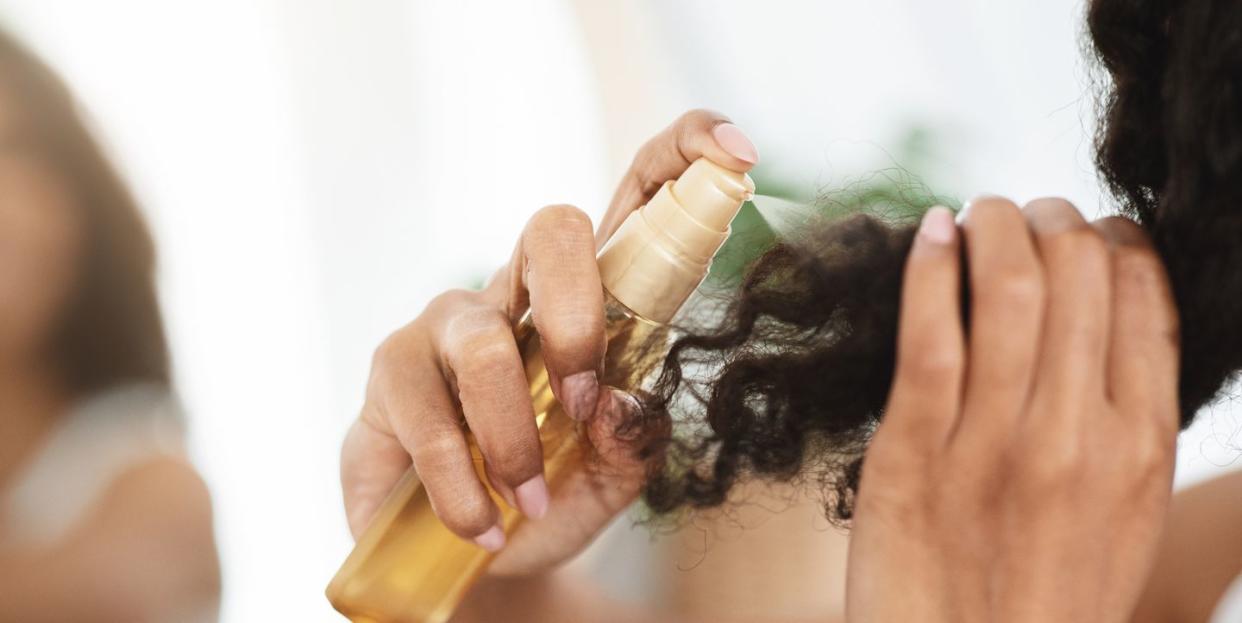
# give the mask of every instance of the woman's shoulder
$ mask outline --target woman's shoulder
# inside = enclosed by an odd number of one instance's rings
[[[1237,530],[1242,521],[1242,470],[1237,470],[1177,492],[1170,508],[1160,554],[1134,619],[1135,623],[1181,621],[1235,621],[1242,601],[1242,584],[1237,580],[1242,571],[1242,535]],[[1233,618],[1227,618],[1226,612],[1233,612]]]
[[[85,402],[49,439],[22,478],[16,495],[2,501],[10,503],[6,536],[13,539],[9,564],[37,577],[58,579],[43,581],[31,602],[17,605],[37,610],[58,599],[72,599],[78,608],[99,620],[144,620],[215,621],[222,579],[215,546],[210,491],[181,449],[180,412],[169,410],[176,400],[165,392],[129,388]]]
[[[120,477],[141,466],[170,459],[184,462],[184,417],[177,397],[165,387],[149,384],[135,384],[100,393],[80,402],[58,425],[19,473],[1,500],[7,539],[34,544],[54,542],[64,536]]]

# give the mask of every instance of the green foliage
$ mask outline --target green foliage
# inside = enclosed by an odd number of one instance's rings
[[[916,125],[907,131],[898,145],[894,166],[871,174],[840,188],[804,189],[762,166],[756,168],[751,174],[761,195],[787,200],[793,204],[803,204],[797,209],[806,213],[799,215],[781,215],[784,219],[837,218],[859,213],[870,214],[891,222],[908,222],[916,220],[929,208],[936,205],[956,206],[960,203],[951,197],[935,193],[924,183],[923,172],[935,167],[934,137],[931,131]],[[749,201],[742,208],[732,224],[732,234],[715,258],[705,287],[713,289],[728,289],[737,285],[748,266],[780,238],[781,232]]]

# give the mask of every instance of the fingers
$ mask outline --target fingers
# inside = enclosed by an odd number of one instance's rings
[[[1073,205],[1062,199],[1049,198],[1032,201],[1023,209],[1035,241],[1043,267],[1046,294],[1041,347],[1035,383],[1037,399],[1045,402],[1041,411],[1051,420],[1039,423],[1040,428],[1057,438],[1063,438],[1071,432],[1066,428],[1079,425],[1083,419],[1078,407],[1097,397],[1102,400],[1110,331],[1111,271],[1108,246],[1103,239],[1085,220]]]
[[[522,307],[521,300],[528,297],[533,321],[540,340],[553,391],[571,417],[580,421],[588,419],[594,411],[599,393],[598,381],[606,346],[603,293],[596,256],[591,222],[583,212],[574,207],[561,205],[544,208],[531,218],[520,240],[511,266],[515,266],[511,297],[511,316]]]
[[[758,162],[758,153],[754,146],[741,130],[722,114],[708,110],[693,110],[684,114],[643,146],[637,154],[614,196],[607,213],[600,223],[596,241],[601,245],[620,225],[629,213],[646,203],[665,182],[679,177],[693,161],[703,157],[734,171],[747,172]]]
[[[997,440],[1009,437],[1027,402],[1038,355],[1045,293],[1043,271],[1025,219],[1016,205],[1004,198],[984,197],[967,203],[963,231],[967,252],[971,302],[968,341],[968,367],[963,412],[957,435],[966,442],[969,452],[979,447],[1000,448]]]
[[[499,527],[499,512],[477,475],[455,405],[449,394],[440,366],[431,356],[432,350],[421,333],[407,328],[391,336],[377,351],[373,365],[372,386],[368,388],[368,409],[377,412],[376,418],[409,454],[436,513],[452,532],[490,549],[497,549],[504,544],[504,536]]]
[[[1094,222],[1093,226],[1110,245],[1113,277],[1111,335],[1108,357],[1107,394],[1127,414],[1148,412],[1164,427],[1176,427],[1178,418],[1177,382],[1179,369],[1178,318],[1167,274],[1147,235],[1138,225],[1124,218],[1114,217]]]
[[[436,350],[442,354],[447,375],[456,387],[461,409],[485,461],[487,473],[498,491],[530,517],[542,517],[548,506],[548,488],[543,473],[543,455],[523,364],[508,318],[498,310],[487,306],[458,308],[433,332]]]
[[[349,528],[356,540],[371,521],[382,502],[411,465],[410,455],[389,430],[380,430],[374,422],[375,418],[364,412],[351,427],[342,446],[341,457],[341,481]]]
[[[895,377],[886,418],[882,426],[907,434],[918,443],[942,443],[952,429],[958,412],[965,358],[965,349],[961,315],[960,253],[957,228],[951,211],[937,206],[925,214],[907,260],[902,288]]]
[[[644,481],[647,465],[637,453],[647,436],[618,435],[618,429],[635,417],[636,404],[632,396],[605,386],[600,393],[595,417],[584,427],[591,444],[589,449],[583,447],[578,451],[592,453],[572,460],[581,460],[580,466],[562,471],[554,493],[554,501],[547,515],[540,521],[522,523],[512,536],[511,542],[489,568],[489,573],[503,576],[548,566],[577,552],[609,525],[612,519],[629,507],[638,496]],[[556,527],[558,538],[551,543],[546,539],[528,539],[526,533],[546,531],[550,525]],[[644,434],[661,434],[657,427],[643,427]]]

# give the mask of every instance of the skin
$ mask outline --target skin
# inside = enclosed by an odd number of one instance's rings
[[[221,589],[207,489],[195,470],[181,458],[151,460],[120,475],[90,508],[85,519],[59,543],[44,548],[5,542],[5,527],[0,521],[0,621],[127,621],[214,620]],[[0,92],[0,224],[0,431],[0,490],[9,485],[26,460],[34,454],[74,402],[51,365],[48,344],[77,277],[76,267],[83,238],[76,207],[56,170],[11,139],[19,119]]]
[[[847,608],[850,621],[1128,621],[1157,555],[1170,490],[1176,428],[1177,322],[1163,269],[1138,226],[1117,218],[1087,224],[1070,203],[1051,198],[1021,208],[1002,198],[973,201],[960,231],[940,209],[940,237],[922,233],[909,260],[901,321],[898,372],[887,413],[865,467],[848,565]],[[357,536],[411,459],[445,524],[465,539],[478,539],[495,525],[496,512],[471,468],[456,407],[477,435],[491,425],[505,444],[483,443],[490,480],[532,518],[503,545],[490,574],[468,595],[454,621],[699,621],[694,615],[653,612],[621,604],[554,567],[585,547],[607,522],[635,499],[642,473],[605,426],[626,403],[607,389],[596,392],[593,411],[578,413],[610,468],[559,489],[543,509],[524,506],[513,490],[539,475],[538,454],[511,327],[529,303],[546,344],[557,397],[570,406],[582,399],[568,377],[598,368],[603,339],[594,251],[627,214],[701,155],[741,172],[753,164],[725,150],[712,131],[726,120],[715,113],[692,110],[647,144],[635,160],[590,245],[588,221],[575,209],[557,205],[533,217],[511,261],[482,292],[449,292],[382,344],[375,357],[365,406],[343,445],[342,484],[351,528]],[[965,245],[972,299],[969,328],[960,314],[961,245]],[[492,357],[469,366],[470,352]]]
[[[645,203],[666,180],[675,178],[702,155],[740,173],[749,170],[758,156],[732,153],[717,138],[728,119],[711,111],[688,112],[644,146],[624,178],[596,234],[585,213],[571,206],[551,206],[538,211],[527,224],[510,260],[480,292],[454,290],[437,297],[418,318],[390,336],[375,352],[364,408],[347,435],[342,451],[342,484],[349,525],[357,538],[398,478],[413,464],[442,522],[459,536],[501,551],[490,570],[500,576],[544,571],[576,554],[637,497],[644,472],[627,443],[612,437],[617,416],[628,402],[597,382],[605,346],[602,288],[595,256],[599,244],[615,231],[625,216]],[[527,385],[511,327],[529,307],[540,336],[555,395],[575,418],[586,421],[589,438],[600,458],[601,469],[571,477],[549,497],[542,472],[543,464]],[[499,513],[474,471],[461,425],[462,417],[477,437],[487,464],[487,477],[503,496],[531,518],[505,542],[490,541]],[[736,148],[730,129],[724,131],[725,142]]]
[[[1242,539],[1238,538],[1238,526],[1242,524],[1242,472],[1235,472],[1183,490],[1175,498],[1168,516],[1168,527],[1160,543],[1156,572],[1148,583],[1134,617],[1134,623],[1197,623],[1209,620],[1224,592],[1242,573]]]
[[[1177,320],[1163,267],[1139,227],[1118,218],[1087,224],[1068,201],[1038,200],[1021,209],[1005,199],[985,198],[970,203],[960,236],[946,212],[933,212],[925,221],[908,261],[901,311],[897,371],[885,417],[868,452],[857,504],[847,583],[848,621],[1128,621],[1154,562],[1170,496],[1177,427]],[[969,333],[959,315],[962,243],[966,249],[971,296]]]
[[[56,312],[63,304],[71,288],[80,236],[69,199],[51,170],[14,145],[0,150],[0,421],[4,422],[6,434],[0,436],[0,486],[4,486],[7,476],[38,446],[29,442],[42,437],[67,406],[63,390],[58,386],[44,353]],[[0,104],[0,132],[11,125],[11,112]]]

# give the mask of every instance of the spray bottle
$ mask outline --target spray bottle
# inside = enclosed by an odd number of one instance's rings
[[[635,389],[655,370],[669,349],[668,325],[707,274],[712,258],[729,234],[729,225],[744,201],[753,195],[754,185],[748,176],[699,158],[675,181],[667,182],[646,205],[631,214],[599,252],[598,261],[605,294],[605,318],[608,343],[602,383],[623,389]],[[442,623],[448,620],[467,591],[486,569],[492,554],[450,532],[436,517],[424,489],[411,468],[392,491],[325,592],[333,605],[356,623]],[[549,486],[555,488],[565,474],[583,467],[579,428],[553,397],[537,336],[528,315],[514,330],[523,359],[540,435]],[[502,512],[502,526],[507,534],[514,530],[523,516],[489,488],[490,495]],[[482,454],[470,440],[475,467],[484,483]]]

